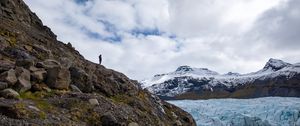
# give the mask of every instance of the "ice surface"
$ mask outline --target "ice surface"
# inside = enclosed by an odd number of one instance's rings
[[[187,100],[167,101],[183,109],[191,114],[194,118],[196,120],[197,126],[300,126],[300,98],[282,97],[264,97],[266,98],[246,99],[221,99],[199,100]]]

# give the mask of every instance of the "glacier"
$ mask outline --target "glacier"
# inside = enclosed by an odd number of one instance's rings
[[[166,101],[177,106],[183,109],[191,114],[197,123],[197,126],[300,126],[300,98],[288,97],[263,97],[265,98],[245,99],[220,99],[198,100],[180,100]]]

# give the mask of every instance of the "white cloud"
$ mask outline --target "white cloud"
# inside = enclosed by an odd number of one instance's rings
[[[153,75],[159,73],[169,72],[174,70],[180,65],[190,65],[196,67],[206,67],[223,73],[230,71],[246,73],[260,69],[269,57],[279,58],[293,62],[300,61],[299,45],[291,47],[287,46],[283,49],[277,48],[281,46],[269,46],[274,41],[273,37],[281,42],[276,41],[277,45],[282,45],[283,40],[294,40],[289,44],[300,45],[295,41],[299,38],[289,39],[290,33],[299,31],[299,24],[299,10],[296,2],[293,7],[291,3],[297,0],[228,0],[224,1],[214,0],[92,0],[79,4],[72,0],[53,0],[49,1],[33,0],[24,0],[30,7],[42,20],[47,25],[57,34],[59,39],[65,42],[71,42],[75,48],[89,60],[97,63],[99,54],[103,54],[103,64],[107,67],[123,72],[130,77],[134,79],[142,79]],[[284,24],[281,20],[278,26],[276,23],[277,18],[284,18]],[[270,26],[275,23],[278,28]],[[132,34],[133,30],[137,33]],[[288,28],[293,30],[289,32]],[[285,31],[287,34],[280,32]]]

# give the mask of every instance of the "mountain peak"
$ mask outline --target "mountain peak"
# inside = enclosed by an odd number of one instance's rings
[[[191,66],[184,65],[183,66],[179,66],[176,70],[176,72],[181,72],[179,71],[183,72],[194,71],[193,68],[189,67]]]
[[[223,75],[232,76],[240,76],[242,74],[233,72],[229,72]]]
[[[264,67],[264,69],[270,69],[271,67],[271,69],[276,71],[290,65],[292,65],[281,60],[277,59],[270,58],[269,60]]]
[[[199,75],[218,75],[218,73],[214,71],[210,70],[207,68],[195,68],[185,65],[183,66],[181,66],[176,69],[175,73],[178,74],[182,74],[189,73]]]

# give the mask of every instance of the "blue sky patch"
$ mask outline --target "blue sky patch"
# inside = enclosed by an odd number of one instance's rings
[[[88,1],[90,0],[73,0],[78,4],[84,4]]]
[[[158,28],[153,28],[155,29],[135,29],[131,31],[131,34],[135,36],[144,35],[145,36],[152,35],[159,36],[163,34]]]

